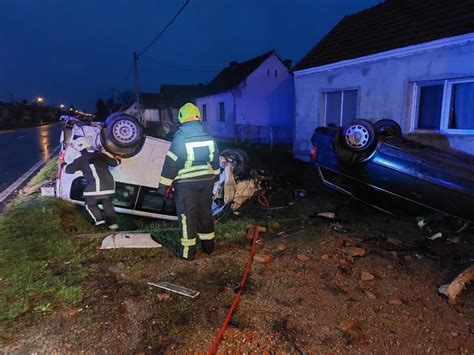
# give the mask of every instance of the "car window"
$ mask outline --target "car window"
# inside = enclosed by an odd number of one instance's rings
[[[174,201],[165,202],[163,195],[159,194],[156,188],[142,187],[140,192],[139,201],[137,205],[136,209],[141,210],[148,212],[157,212],[163,214],[176,215],[176,210]]]
[[[121,183],[117,182],[116,185],[116,192],[113,199],[113,204],[118,207],[131,208],[133,209],[134,207],[139,186],[135,185]]]

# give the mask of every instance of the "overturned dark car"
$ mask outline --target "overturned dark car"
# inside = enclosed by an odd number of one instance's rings
[[[402,136],[400,126],[394,121],[385,119],[374,123],[370,121],[358,119],[342,127],[318,127],[312,137],[311,161],[325,185],[390,213],[393,206],[403,206],[412,210],[414,206],[421,206],[472,223],[474,222],[474,157],[466,154],[445,151],[407,139]]]

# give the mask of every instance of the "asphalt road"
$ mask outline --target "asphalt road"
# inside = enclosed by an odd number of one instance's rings
[[[47,158],[59,144],[62,124],[53,124],[38,127],[14,130],[10,131],[0,131],[0,193],[41,160]]]

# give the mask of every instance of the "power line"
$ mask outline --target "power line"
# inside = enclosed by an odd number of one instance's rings
[[[183,5],[175,15],[169,22],[162,30],[146,47],[137,55],[137,59],[141,56],[158,40],[164,33],[168,28],[174,21],[189,3],[189,0],[186,0],[186,1]]]

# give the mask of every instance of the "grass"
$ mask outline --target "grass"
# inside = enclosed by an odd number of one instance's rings
[[[49,313],[58,305],[63,303],[74,305],[82,300],[81,282],[87,273],[83,264],[85,252],[77,247],[69,236],[71,232],[85,233],[92,230],[92,226],[76,206],[61,200],[36,196],[17,199],[0,218],[0,335],[0,342],[4,342],[11,336],[38,317]]]
[[[51,159],[31,180],[28,184],[28,186],[31,186],[36,184],[45,180],[50,180],[55,179],[57,170],[57,164],[58,158],[56,157],[52,159]]]

